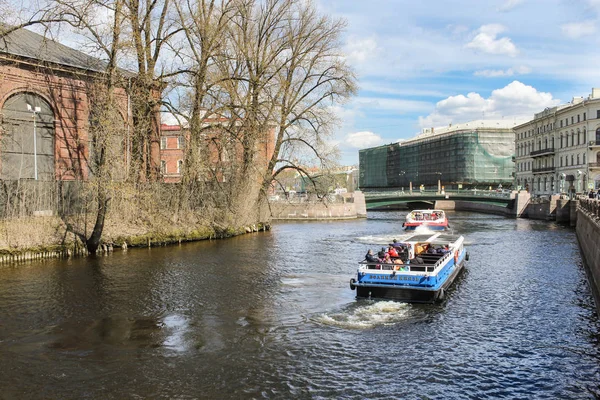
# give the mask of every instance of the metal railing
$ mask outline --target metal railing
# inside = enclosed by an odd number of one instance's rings
[[[530,156],[533,157],[541,155],[550,154],[554,154],[555,150],[554,148],[545,148],[547,149],[543,149],[530,152]]]
[[[510,198],[512,191],[508,190],[490,190],[468,189],[462,189],[460,190],[445,190],[440,192],[436,190],[425,190],[421,191],[417,190],[409,191],[410,190],[380,191],[364,191],[365,198],[405,197],[429,197],[433,196],[437,197],[454,196],[496,197],[503,199]]]
[[[533,168],[531,173],[542,173],[553,172],[555,171],[555,167],[554,166],[550,167]]]
[[[401,264],[378,262],[372,262],[362,261],[358,263],[367,267],[366,270],[371,271],[386,271],[407,272],[434,272],[437,267],[437,262],[435,265],[427,264],[415,264],[405,263]],[[395,270],[396,266],[400,268],[399,270]],[[411,267],[415,268],[415,271],[412,270]]]

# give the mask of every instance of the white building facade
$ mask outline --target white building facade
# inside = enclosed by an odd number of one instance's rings
[[[529,191],[534,195],[546,195],[558,193],[583,193],[591,189],[598,190],[600,186],[600,88],[593,88],[590,96],[573,98],[571,103],[547,109],[534,115],[534,119],[515,127],[515,182],[516,186]]]

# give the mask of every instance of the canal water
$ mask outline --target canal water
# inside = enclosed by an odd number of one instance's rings
[[[453,231],[464,234],[471,260],[442,305],[413,305],[384,301],[356,300],[348,284],[367,248],[377,249],[394,237],[400,239],[405,212],[370,213],[367,220],[275,224],[271,232],[252,234],[228,240],[193,243],[179,246],[128,251],[94,259],[60,260],[0,267],[0,399],[136,399],[147,398],[208,399],[440,399],[459,398],[587,399],[600,397],[600,328],[573,229],[541,221],[521,220],[471,213],[448,213]]]

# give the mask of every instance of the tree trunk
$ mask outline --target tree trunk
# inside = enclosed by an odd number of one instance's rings
[[[100,189],[98,196],[98,206],[96,220],[92,233],[86,242],[86,247],[90,255],[91,254],[95,254],[100,245],[100,243],[104,226],[106,214],[107,214],[108,203],[110,199],[106,195],[103,189]]]

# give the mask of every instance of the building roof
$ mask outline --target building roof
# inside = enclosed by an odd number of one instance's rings
[[[97,72],[105,72],[106,66],[105,62],[43,36],[23,28],[21,28],[10,33],[4,36],[0,37],[0,54],[4,53],[9,55],[66,66]],[[0,25],[0,31],[4,26]]]
[[[424,129],[422,133],[408,140],[408,141],[424,139],[443,134],[460,131],[482,129],[486,130],[493,129],[511,129],[519,124],[522,121],[512,120],[476,120],[457,124],[452,124],[448,126],[439,127],[427,129]]]

